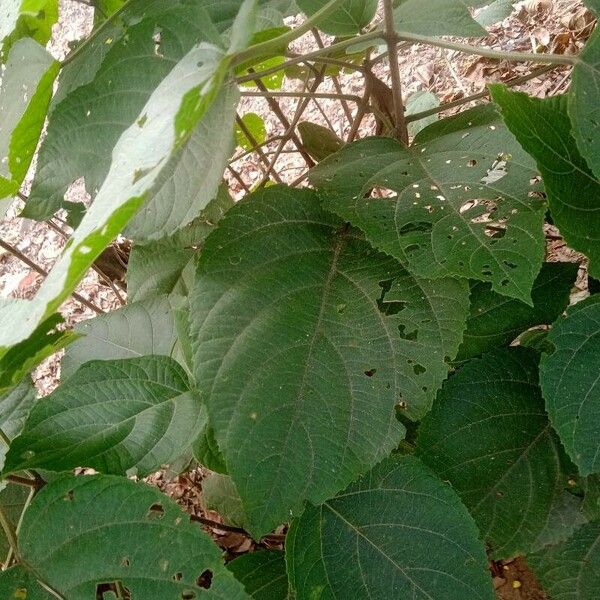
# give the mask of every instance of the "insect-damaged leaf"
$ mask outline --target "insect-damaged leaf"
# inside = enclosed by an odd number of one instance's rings
[[[347,146],[318,165],[309,173],[313,185],[331,194],[325,206],[364,231],[370,242],[378,248],[394,256],[413,273],[421,277],[433,278],[455,276],[491,282],[494,291],[531,303],[530,292],[544,255],[543,223],[545,203],[537,190],[533,161],[521,148],[493,108],[487,105],[425,127],[408,149],[391,138],[369,138]],[[385,191],[384,197],[366,197],[374,188]]]
[[[231,209],[206,241],[197,271],[197,286],[190,296],[195,373],[199,388],[206,399],[212,428],[249,520],[250,531],[258,537],[300,509],[305,498],[319,504],[385,456],[401,440],[403,429],[393,413],[395,404],[411,418],[420,418],[428,409],[436,391],[447,373],[447,358],[455,355],[467,310],[466,282],[444,279],[432,282],[410,276],[395,260],[372,249],[357,232],[321,209],[317,195],[312,191],[273,187],[254,194]]]

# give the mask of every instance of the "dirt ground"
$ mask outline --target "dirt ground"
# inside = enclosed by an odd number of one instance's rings
[[[475,43],[495,49],[534,52],[574,53],[580,50],[593,28],[593,19],[580,0],[528,0],[516,3],[511,17],[489,28],[489,36]],[[418,91],[432,91],[443,102],[450,102],[483,91],[488,82],[507,81],[530,72],[532,65],[478,58],[447,50],[414,45],[402,51],[400,61],[404,92],[407,96]],[[7,216],[0,224],[0,237],[40,269],[48,271],[61,252],[70,230],[59,216],[46,224],[17,218],[22,202],[17,200]],[[220,516],[206,508],[202,495],[203,470],[197,470],[183,476],[172,476],[165,472],[158,473],[149,480],[170,495],[192,514],[206,521],[206,527],[231,557],[250,550],[256,546],[247,536],[231,527],[219,528]],[[233,194],[238,198],[265,176],[265,157],[268,161],[281,149],[275,168],[283,181],[289,183],[296,181],[306,172],[306,163],[290,142],[278,151],[278,141],[265,146],[263,158],[239,150],[227,176]],[[95,313],[114,310],[126,301],[126,293],[117,286],[108,284],[92,270],[76,290],[93,308],[72,297],[60,308],[68,325],[93,317]],[[503,565],[493,565],[496,591],[499,600],[542,600],[546,598],[522,559],[518,559]],[[69,50],[69,43],[85,36],[91,28],[92,10],[80,2],[61,0],[61,16],[48,49],[58,58],[63,58]],[[0,297],[32,298],[44,277],[20,259],[0,248]],[[352,104],[324,98],[307,103],[301,119],[332,127],[342,138],[350,131],[354,109]],[[570,81],[570,68],[559,67],[527,82],[520,89],[541,97],[566,92]],[[283,135],[284,127],[263,98],[243,97],[239,113],[256,112],[264,118],[269,136]],[[326,80],[319,88],[318,92],[340,92],[361,96],[365,88],[362,74],[341,72],[337,80]],[[36,370],[34,376],[40,395],[46,395],[56,386],[60,375],[60,354],[46,361]],[[550,239],[547,256],[551,260],[576,260],[580,258],[559,239]],[[303,101],[294,98],[276,98],[283,113],[291,120]],[[305,53],[317,48],[319,43],[311,33],[294,43],[293,51]],[[69,200],[86,201],[86,192],[79,181],[69,192]],[[285,79],[283,91],[304,91],[305,83],[298,79]],[[586,294],[585,264],[583,265],[574,298]],[[375,132],[375,120],[367,115],[361,128],[360,136]],[[263,544],[269,547],[282,547],[283,529]],[[385,64],[374,65],[373,73],[389,84]],[[550,238],[558,232],[549,229]]]

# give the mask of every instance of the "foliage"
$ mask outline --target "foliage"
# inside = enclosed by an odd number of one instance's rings
[[[0,597],[38,600],[248,598],[264,600],[350,598],[492,599],[494,594],[488,562],[525,555],[550,597],[592,600],[598,596],[600,492],[600,295],[580,300],[570,293],[583,267],[600,278],[599,31],[594,31],[580,56],[506,54],[436,36],[479,37],[511,8],[510,0],[384,0],[382,12],[374,0],[173,0],[97,1],[94,30],[59,64],[43,48],[59,10],[52,0],[0,0],[2,83],[0,90],[0,215],[19,191],[26,203],[21,217],[49,220],[58,210],[75,231],[33,300],[7,299],[0,301],[0,519],[5,570],[0,572]],[[572,90],[542,101],[498,84],[490,86],[491,101],[438,120],[445,106],[429,91],[402,98],[394,57],[398,42],[430,44],[510,60],[573,65]],[[203,493],[207,507],[220,512],[225,527],[260,540],[287,531],[282,548],[251,552],[226,563],[215,541],[160,491],[137,479],[164,468],[185,472],[199,463],[204,468]],[[128,304],[69,329],[57,311],[118,233],[132,242],[126,277]],[[319,83],[350,68],[365,76],[364,99],[334,94],[332,98],[359,104],[348,140],[326,126],[283,115],[276,99],[285,75],[305,79],[305,101],[315,100]],[[235,148],[263,161],[266,176],[235,203],[224,176]],[[37,400],[30,373],[42,360],[65,347],[60,386]],[[287,132],[273,140],[266,115],[237,113],[241,94],[263,95]],[[291,144],[310,168],[306,186],[277,172],[277,158]],[[582,257],[581,263],[549,262],[546,233],[551,224]],[[306,56],[290,52],[289,44],[311,30],[322,47]],[[82,178],[92,201],[88,207],[65,201],[67,188]],[[389,57],[392,90],[372,75],[371,65]],[[384,136],[362,137],[361,120],[370,111]],[[39,152],[29,197],[22,186],[37,147]],[[301,11],[305,17],[292,29],[282,19]],[[263,148],[279,143],[273,162]],[[587,0],[590,10],[600,12],[598,0]]]

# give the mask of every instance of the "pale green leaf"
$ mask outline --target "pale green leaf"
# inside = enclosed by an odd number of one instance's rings
[[[540,380],[547,409],[553,426],[557,431],[568,454],[583,476],[600,472],[600,381],[598,377],[598,358],[600,354],[600,295],[595,295],[569,308],[566,318],[558,320],[554,325],[547,339],[553,346],[553,352],[543,355],[540,372]]]
[[[0,396],[0,428],[5,435],[11,440],[21,433],[24,424],[36,400],[36,391],[30,379],[25,379],[12,389],[4,391]]]
[[[58,18],[58,0],[0,0],[0,62],[3,62],[3,56],[10,48],[13,43],[21,38],[32,38],[41,44],[45,44],[50,38],[52,31],[52,27]]]
[[[366,476],[320,507],[309,506],[298,520],[293,522],[286,541],[286,557],[290,582],[298,600],[350,598],[354,600],[387,599],[443,600],[494,599],[484,548],[473,520],[450,486],[436,478],[420,461],[408,455],[385,460]]]
[[[406,116],[411,116],[418,113],[427,111],[431,109],[437,108],[440,104],[439,98],[434,93],[427,91],[419,91],[407,96],[405,103],[405,112]],[[438,119],[438,115],[434,114],[416,121],[412,121],[407,124],[409,134],[411,138],[415,137],[420,131],[429,125],[435,123]]]
[[[31,581],[40,580],[69,600],[90,600],[102,592],[102,584],[119,581],[134,599],[151,600],[212,598],[222,600],[241,600],[248,597],[241,586],[222,563],[220,550],[197,524],[192,523],[175,503],[155,489],[120,477],[100,476],[63,476],[39,491],[26,513],[19,537],[19,548]],[[0,597],[8,599],[17,598],[19,570],[0,573]],[[27,595],[27,600],[55,598],[55,596]],[[210,575],[210,589],[206,589],[202,579],[203,574]]]
[[[218,473],[209,473],[202,481],[202,493],[206,507],[219,513],[224,520],[224,522],[235,526],[244,527],[246,519],[241,500],[233,482],[229,476]]]
[[[248,516],[250,532],[259,537],[300,509],[305,498],[319,504],[389,453],[402,438],[403,430],[393,411],[397,403],[410,418],[420,418],[428,409],[460,341],[467,309],[465,282],[446,279],[433,282],[410,276],[395,260],[372,249],[358,233],[321,209],[319,197],[311,191],[276,186],[254,194],[232,208],[206,242],[198,265],[197,286],[190,297],[195,376],[209,409],[210,423]]]
[[[573,248],[586,254],[590,260],[589,269],[592,276],[600,277],[600,180],[592,174],[578,150],[573,137],[572,128],[567,111],[567,96],[561,96],[543,99],[534,98],[519,92],[513,92],[500,85],[490,86],[493,100],[501,107],[505,122],[523,146],[536,160],[543,179],[553,220],[566,242]]]
[[[243,126],[238,123],[235,129],[237,145],[248,151],[252,150],[255,146],[263,143],[267,138],[267,133],[264,120],[257,114],[253,112],[248,112],[243,115],[241,119]]]
[[[147,195],[159,179],[163,166],[185,141],[195,123],[199,121],[215,96],[225,75],[227,60],[217,48],[201,44],[192,49],[172,70],[156,89],[143,109],[136,123],[124,132],[114,149],[114,160],[105,183],[60,258],[44,281],[33,301],[17,300],[5,300],[0,305],[0,355],[15,344],[27,339],[41,322],[57,310],[105,247],[123,228],[139,208]],[[17,328],[11,326],[16,320],[23,325]],[[182,102],[185,106],[184,115],[179,115]],[[77,153],[70,147],[69,154]]]
[[[288,600],[289,594],[284,552],[276,550],[265,550],[245,554],[228,563],[227,567],[244,586],[247,593],[255,600]]]
[[[449,35],[465,37],[478,37],[487,35],[485,29],[472,17],[468,7],[470,3],[465,0],[399,0],[398,5],[394,13],[395,25],[397,31],[429,36],[436,36]]]
[[[536,186],[530,183],[535,175],[533,162],[503,124],[501,118],[491,106],[484,106],[438,122],[424,129],[408,149],[392,138],[370,138],[350,144],[312,169],[309,176],[312,183],[332,196],[325,206],[364,231],[370,242],[379,249],[394,256],[417,276],[432,278],[455,276],[491,282],[495,292],[531,303],[530,292],[535,278],[540,270],[545,248],[542,226],[546,203],[536,195]],[[364,197],[374,188],[387,190],[386,197]]]
[[[249,46],[253,36],[257,27],[258,13],[257,7],[258,5],[258,0],[242,0],[240,8],[233,23],[229,37],[229,46],[228,53],[233,54],[242,50]]]
[[[581,526],[569,540],[528,557],[528,562],[550,598],[554,600],[592,600],[600,597],[600,521]]]
[[[516,0],[494,0],[485,6],[475,15],[474,19],[480,24],[485,27],[492,25],[501,21],[510,16],[513,11]]]
[[[316,23],[317,27],[328,34],[339,36],[345,36],[354,35],[358,33],[372,21],[376,13],[377,7],[377,0],[345,0],[342,5],[327,16]],[[321,0],[297,0],[297,5],[306,15],[311,16],[326,4]]]
[[[445,383],[432,410],[421,423],[417,443],[418,454],[442,479],[451,483],[473,516],[493,558],[506,558],[528,551],[537,545],[537,538],[552,527],[551,517],[556,514],[556,495],[565,494],[569,477],[568,462],[548,421],[538,384],[537,354],[530,349],[512,348],[498,350],[468,363]],[[569,534],[577,523],[571,523]]]
[[[176,348],[177,338],[172,305],[166,296],[158,294],[140,301],[133,302],[119,309],[76,324],[75,331],[82,336],[68,347],[62,362],[62,375],[68,377],[85,363],[94,360],[110,360],[139,357],[153,354],[171,356]]]
[[[522,331],[537,325],[549,325],[557,319],[569,304],[570,293],[577,277],[579,265],[575,263],[544,263],[532,289],[532,307],[520,301],[502,296],[492,291],[489,284],[480,282],[471,282],[471,308],[463,341],[456,360],[463,360],[477,356],[496,347],[508,344],[517,338]]]
[[[31,411],[21,435],[15,438],[7,455],[4,470],[10,472],[37,467],[54,471],[68,470],[80,466],[87,466],[106,473],[123,474],[131,470],[142,476],[148,474],[184,454],[199,433],[205,422],[204,411],[198,395],[191,385],[182,367],[167,356],[148,356],[144,357],[109,361],[94,361],[86,363],[51,394],[37,402]]]
[[[41,133],[52,92],[53,83],[60,66],[45,49],[29,37],[16,42],[11,49],[2,77],[0,92],[0,198],[16,194],[24,179],[29,167]]]

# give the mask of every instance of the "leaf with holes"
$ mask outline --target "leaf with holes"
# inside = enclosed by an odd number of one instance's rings
[[[146,355],[170,355],[176,350],[177,338],[172,304],[166,296],[158,295],[139,302],[133,302],[119,309],[76,324],[74,329],[81,337],[68,347],[61,364],[61,374],[67,377],[71,375],[85,363],[94,360],[110,360],[140,357]]]
[[[536,545],[536,538],[548,530],[550,518],[555,508],[557,495],[565,494],[569,477],[568,462],[548,421],[538,385],[538,356],[533,350],[520,348],[498,350],[468,363],[445,383],[431,412],[421,423],[417,443],[418,456],[444,480],[452,484],[476,521],[493,558],[505,558],[526,552]]]
[[[3,73],[0,94],[0,198],[16,194],[20,187],[28,170],[40,137],[52,93],[54,80],[59,70],[59,65],[45,49],[33,40],[26,38],[16,42],[11,50]]]
[[[415,420],[427,411],[459,345],[467,308],[465,282],[448,280],[430,281],[411,277],[395,260],[372,249],[358,233],[322,209],[316,193],[277,186],[254,194],[232,208],[207,240],[199,261],[197,286],[190,297],[195,373],[199,389],[206,398],[211,425],[230,474],[241,497],[252,534],[259,537],[300,509],[305,498],[319,504],[392,451],[403,436],[403,428],[394,415],[395,404]]]
[[[547,339],[553,346],[553,352],[544,355],[541,362],[540,377],[544,397],[552,425],[556,429],[567,452],[577,466],[582,476],[600,472],[600,381],[598,375],[600,348],[600,295],[595,295],[569,308],[566,318],[557,320]]]
[[[52,27],[58,19],[58,0],[0,0],[0,62],[4,62],[4,55],[10,51],[11,45],[21,38],[32,38],[41,44],[45,44],[50,38],[52,31]]]
[[[568,244],[575,249],[586,254],[590,258],[589,270],[592,275],[600,278],[600,180],[592,174],[579,152],[575,143],[567,110],[567,96],[559,96],[542,100],[517,92],[513,92],[500,85],[490,86],[493,99],[501,108],[506,123],[522,145],[536,160],[545,185],[553,221]]]
[[[581,600],[592,599],[600,597],[600,522],[594,522],[583,526],[577,530],[571,538],[562,543],[544,550],[528,557],[528,562],[550,598],[554,600]]]
[[[286,542],[286,558],[290,582],[298,600],[348,598],[358,600],[376,598],[454,599],[463,598],[492,600],[494,596],[487,570],[485,552],[473,520],[452,489],[441,481],[417,459],[410,455],[387,459],[342,493],[318,507],[308,506],[302,516],[292,523]]]
[[[163,167],[171,155],[179,150],[214,100],[226,74],[229,60],[219,49],[201,43],[192,49],[172,70],[156,89],[143,109],[136,123],[124,132],[114,149],[114,160],[105,183],[57,262],[32,301],[18,300],[3,301],[0,305],[0,356],[10,347],[29,338],[39,324],[55,312],[85,274],[90,266],[108,244],[123,228],[136,212],[159,179]],[[24,325],[17,328],[11,326],[16,320]]]
[[[408,149],[391,138],[369,138],[347,146],[315,167],[310,173],[311,183],[332,195],[325,206],[364,231],[370,242],[378,248],[394,256],[412,272],[421,277],[433,278],[455,276],[491,282],[494,291],[531,304],[530,292],[544,255],[543,223],[545,204],[536,187],[532,160],[522,149],[491,106],[484,106],[438,122],[424,129]],[[386,192],[379,198],[378,190]]]
[[[331,13],[317,22],[317,26],[326,33],[337,36],[348,36],[357,34],[372,21],[375,16],[377,8],[377,0],[344,0],[341,6],[337,8]],[[300,9],[309,16],[312,15],[324,6],[323,0],[297,0],[297,4]]]
[[[241,556],[228,563],[227,567],[244,586],[247,593],[255,600],[289,600],[289,589],[285,563],[285,556],[283,552],[276,550],[267,550],[249,553]]]
[[[544,263],[540,272],[534,283],[532,294],[533,308],[517,300],[502,296],[492,291],[489,284],[480,282],[471,282],[471,307],[463,342],[458,353],[457,360],[465,360],[510,343],[522,332],[531,327],[544,324],[548,325],[555,321],[568,306],[570,293],[577,277],[579,265],[575,263]]]
[[[105,473],[123,474],[133,470],[140,476],[146,475],[184,454],[205,424],[204,411],[198,395],[191,385],[182,367],[167,356],[147,356],[139,358],[107,361],[93,361],[85,364],[51,394],[35,403],[22,432],[12,443],[6,458],[4,473],[34,468],[62,471],[85,465]]]
[[[429,36],[436,36],[449,35],[467,37],[478,37],[486,35],[486,31],[471,15],[469,9],[470,2],[466,0],[398,0],[394,15],[395,26],[400,35],[404,32]]]
[[[134,598],[167,598],[191,600],[205,598],[240,600],[249,597],[222,563],[220,550],[197,524],[193,524],[175,503],[153,488],[118,477],[103,476],[61,477],[41,490],[36,496],[26,513],[19,537],[19,550],[25,564],[16,571],[28,570],[30,581],[37,579],[69,600],[89,600],[110,591],[117,582]],[[14,570],[0,573],[0,597],[5,598],[18,598]]]

